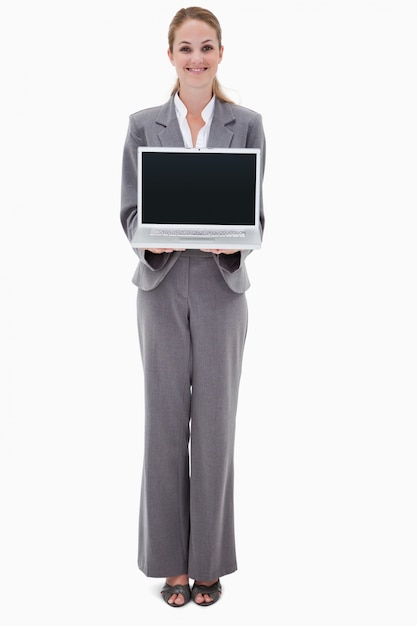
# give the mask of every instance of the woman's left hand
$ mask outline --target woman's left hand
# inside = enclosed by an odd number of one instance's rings
[[[207,252],[211,252],[215,254],[226,254],[228,255],[237,253],[239,250],[219,249],[203,249],[200,251]]]

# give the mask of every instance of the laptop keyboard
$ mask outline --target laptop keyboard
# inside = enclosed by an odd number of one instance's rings
[[[151,236],[162,237],[194,237],[209,238],[218,237],[233,238],[244,237],[246,236],[245,231],[239,230],[226,230],[222,231],[216,230],[201,230],[179,229],[151,229],[150,234]]]

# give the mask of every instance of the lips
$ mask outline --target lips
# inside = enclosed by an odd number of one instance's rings
[[[203,67],[205,68],[187,68],[187,72],[188,71],[192,73],[197,73],[195,74],[201,73],[207,70],[207,68]]]

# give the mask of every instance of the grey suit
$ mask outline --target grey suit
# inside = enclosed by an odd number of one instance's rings
[[[147,576],[164,577],[187,573],[193,579],[208,580],[233,572],[237,568],[234,535],[233,496],[233,453],[238,392],[247,326],[247,306],[245,292],[250,286],[245,261],[249,251],[241,251],[232,255],[217,255],[193,250],[157,255],[141,250],[134,250],[140,259],[132,281],[138,288],[138,326],[145,385],[145,443],[139,531],[139,567]],[[182,147],[183,141],[175,110],[174,98],[163,105],[141,111],[130,116],[123,158],[121,220],[127,237],[131,239],[136,227],[137,203],[137,149],[138,145]],[[261,115],[246,108],[221,102],[217,98],[207,147],[259,147],[262,153],[262,174],[265,166],[265,140]],[[264,227],[264,214],[261,202],[261,223]]]

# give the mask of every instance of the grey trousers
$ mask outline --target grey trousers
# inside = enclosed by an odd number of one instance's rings
[[[185,251],[164,280],[152,291],[138,290],[137,304],[139,337],[144,374],[145,396],[145,438],[139,521],[139,567],[148,577],[166,577],[187,573],[192,579],[209,580],[234,572],[237,568],[235,542],[233,489],[235,428],[239,385],[248,318],[246,295],[233,293],[227,286],[210,254],[197,251]]]

